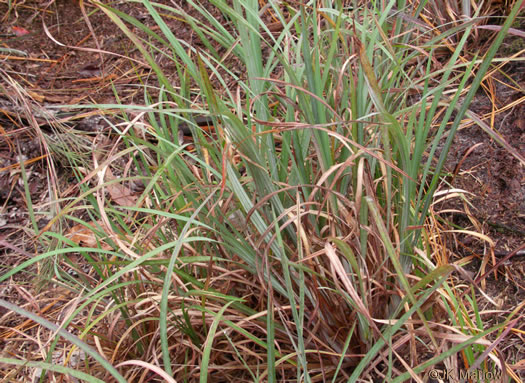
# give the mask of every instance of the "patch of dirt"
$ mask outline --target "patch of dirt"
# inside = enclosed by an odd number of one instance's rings
[[[5,15],[0,26],[0,46],[11,49],[6,53],[0,51],[2,76],[0,86],[0,132],[5,139],[0,142],[0,274],[39,253],[39,249],[31,234],[31,222],[23,177],[28,179],[28,191],[35,211],[44,211],[49,200],[47,152],[37,131],[53,134],[46,120],[49,116],[38,114],[39,105],[46,107],[64,104],[93,103],[115,104],[115,93],[124,104],[143,104],[143,90],[135,85],[143,81],[156,87],[156,81],[145,65],[141,65],[143,58],[129,40],[100,10],[89,15],[92,33],[77,1],[59,0],[48,2],[29,1],[9,10],[7,2],[0,3],[0,15]],[[446,166],[454,176],[453,186],[470,192],[468,206],[470,217],[465,214],[455,214],[450,217],[451,222],[463,228],[484,232],[494,243],[494,247],[487,246],[487,242],[465,235],[457,235],[454,239],[454,253],[473,258],[469,269],[477,274],[484,259],[490,262],[483,268],[487,272],[496,261],[508,258],[486,280],[486,293],[499,304],[501,310],[516,307],[525,300],[525,253],[518,252],[509,259],[508,254],[523,247],[525,235],[525,167],[479,128],[472,126],[458,131]],[[524,99],[525,66],[503,67],[511,79],[499,74],[492,84],[497,106],[514,105],[495,116],[493,127],[517,151],[525,157],[525,107]],[[84,132],[91,138],[108,127],[99,117],[81,118],[59,113],[53,116],[65,124]],[[189,45],[206,50],[205,46],[184,21],[172,19],[169,27]],[[117,7],[155,30],[151,16],[130,2],[121,2]],[[492,112],[492,103],[489,95],[480,93],[473,104],[472,111],[482,116]],[[159,55],[158,63],[175,85],[179,82],[176,68],[172,61]],[[215,45],[219,58],[223,58],[236,77],[245,75],[237,62],[226,56],[226,50]],[[9,301],[27,303],[20,291],[0,286],[0,295]],[[519,346],[509,351],[505,346],[506,357],[516,362],[525,358]],[[205,19],[184,1],[175,1],[177,5],[199,20]],[[64,170],[58,167],[62,190],[68,189],[70,181]],[[37,225],[40,230],[49,222],[50,216],[37,215]],[[31,286],[33,275],[24,275],[21,285]],[[233,89],[237,86],[234,76],[228,76],[227,86]],[[13,27],[25,28],[30,34],[14,34]],[[210,5],[212,15],[219,17],[219,11]],[[114,53],[100,56],[96,49]],[[463,211],[464,205],[448,205]],[[515,42],[510,38],[505,41],[510,46]],[[30,105],[24,104],[24,100],[34,100]],[[19,162],[25,163],[24,175]],[[65,46],[56,44],[48,35]],[[490,259],[492,249],[495,259]]]
[[[494,313],[488,323],[495,325],[505,320],[512,309],[520,306],[525,300],[525,165],[494,140],[478,126],[469,126],[458,131],[449,152],[446,168],[452,175],[449,179],[453,187],[470,192],[466,197],[469,203],[461,203],[457,200],[448,202],[442,208],[458,210],[448,217],[456,227],[484,234],[488,239],[462,234],[455,234],[451,242],[454,253],[469,261],[466,267],[486,294],[496,303],[496,307],[480,296],[480,302],[485,302],[487,310],[501,310]],[[503,67],[502,72],[485,82],[486,88],[475,97],[470,109],[479,116],[523,158],[525,153],[525,66],[512,63]],[[499,345],[504,360],[511,364],[516,364],[525,359],[525,351],[522,346],[523,339],[517,334],[510,333]],[[517,37],[508,36],[505,40],[503,50],[513,46]],[[522,19],[519,29],[524,30],[525,23]],[[514,326],[521,329],[522,319]],[[521,370],[520,378],[525,379],[525,371]]]
[[[466,198],[471,202],[467,207],[470,216],[459,214],[454,217],[453,222],[462,227],[482,227],[484,232],[494,241],[494,252],[500,257],[518,249],[517,259],[522,254],[519,249],[525,245],[525,165],[518,159],[493,140],[479,126],[470,126],[458,131],[450,150],[446,166],[452,177],[452,186],[471,192]],[[507,70],[510,79],[498,74],[492,83],[496,106],[503,110],[494,116],[493,129],[521,156],[525,156],[525,68]],[[483,117],[485,122],[491,126],[492,103],[487,93],[480,92],[471,105],[471,110]],[[483,247],[475,246],[476,241],[462,241],[461,247],[464,253],[483,254]],[[521,90],[516,90],[517,85]]]
[[[85,134],[88,143],[99,132],[110,133],[107,124],[97,115],[87,109],[76,112],[52,108],[58,105],[89,104],[93,103],[114,104],[116,93],[121,104],[144,105],[143,89],[136,84],[151,84],[150,95],[154,98],[157,92],[157,81],[147,65],[141,65],[144,59],[132,43],[108,18],[104,13],[84,3],[89,17],[89,25],[77,1],[28,2],[10,9],[7,2],[0,3],[0,14],[6,19],[0,25],[0,42],[3,47],[9,47],[8,53],[2,55],[2,86],[0,96],[0,121],[5,139],[0,145],[0,207],[0,223],[1,237],[24,249],[27,243],[20,234],[22,228],[30,225],[20,163],[24,160],[32,203],[37,205],[48,200],[46,156],[50,154],[43,145],[43,134],[52,139],[56,132],[53,125],[58,123],[67,129],[75,129]],[[170,19],[170,27],[176,36],[190,45],[205,50],[204,45],[183,19]],[[144,8],[129,2],[121,2],[118,6],[120,11],[139,20],[154,31],[158,31],[153,19]],[[175,86],[179,83],[177,71],[171,60],[159,54],[157,62]],[[172,2],[166,1],[166,5],[178,7],[203,22],[205,18],[185,1]],[[234,73],[241,75],[238,63],[230,63]],[[220,19],[218,10],[210,5],[207,10]],[[225,49],[215,46],[219,55],[225,55]],[[40,228],[45,227],[46,219],[41,218],[38,224]],[[56,166],[68,165],[55,157]],[[142,32],[135,29],[135,33],[144,36]],[[67,173],[58,168],[59,174]],[[101,55],[98,49],[106,52]],[[234,85],[230,76],[230,85]]]

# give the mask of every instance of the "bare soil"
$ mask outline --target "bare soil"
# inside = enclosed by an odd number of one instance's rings
[[[148,68],[140,64],[142,58],[127,38],[99,11],[89,15],[92,33],[77,2],[72,0],[58,0],[50,2],[27,1],[9,11],[7,2],[0,3],[0,46],[23,52],[0,53],[4,75],[0,84],[0,263],[1,274],[41,251],[27,229],[31,224],[20,164],[23,160],[33,207],[36,211],[49,199],[48,180],[49,153],[42,144],[40,129],[45,134],[53,134],[44,112],[50,106],[84,103],[115,103],[115,92],[121,102],[127,104],[143,104],[143,95],[138,81],[145,79],[155,86],[155,76],[147,76]],[[459,212],[443,214],[443,218],[459,227],[483,233],[493,242],[462,234],[449,235],[449,246],[457,261],[461,258],[469,260],[466,268],[473,272],[473,278],[477,278],[498,264],[485,280],[484,291],[498,304],[503,316],[525,300],[525,167],[477,126],[468,126],[457,132],[447,164],[451,186],[468,192],[468,203],[448,202],[439,208],[455,209]],[[471,108],[482,117],[511,145],[525,157],[525,66],[503,67],[509,78],[499,73],[489,84],[492,90],[480,92]],[[61,117],[59,108],[57,118],[80,130],[96,133],[107,128],[103,121],[92,114],[79,117]],[[514,334],[508,348],[504,345],[502,351],[505,357],[516,362],[525,358],[522,335]],[[173,20],[172,27],[179,37],[191,44],[201,44],[189,28],[181,21]],[[120,10],[152,26],[152,19],[130,3],[122,2]],[[66,190],[74,180],[66,167],[57,162],[60,190]],[[26,302],[23,293],[0,285],[0,297],[15,302]],[[41,230],[47,223],[50,217],[38,216],[37,223]],[[167,72],[173,74],[173,82],[177,83],[175,67],[172,72],[161,58],[160,63]],[[16,36],[12,27],[23,27],[29,34]],[[32,277],[25,274],[21,283],[31,289]],[[512,47],[515,37],[507,37],[506,47]],[[494,103],[500,110],[491,122]],[[8,349],[7,344],[0,340],[0,348]],[[180,7],[188,7],[185,1],[179,1]],[[23,99],[32,100],[30,105],[24,104]],[[98,54],[97,49],[112,53]]]

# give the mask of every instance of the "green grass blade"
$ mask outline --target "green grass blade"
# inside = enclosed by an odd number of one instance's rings
[[[199,379],[200,383],[208,383],[208,373],[209,365],[211,350],[213,345],[213,341],[219,324],[224,313],[233,302],[229,302],[216,314],[208,333],[204,346],[202,358],[201,363],[200,377]]]
[[[76,336],[70,333],[45,319],[38,316],[26,310],[15,305],[0,299],[0,305],[8,310],[28,318],[37,323],[56,333],[79,348],[98,362],[120,383],[126,383],[125,378],[102,356],[94,349]]]
[[[90,383],[104,383],[104,381],[92,376],[88,374],[74,369],[69,367],[38,361],[26,361],[17,359],[7,358],[0,358],[0,363],[8,365],[15,365],[23,367],[27,367],[58,372],[67,375],[80,379]]]

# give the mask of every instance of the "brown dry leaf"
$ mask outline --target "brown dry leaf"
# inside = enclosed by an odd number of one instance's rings
[[[80,246],[86,247],[97,248],[98,244],[96,235],[94,234],[95,226],[94,224],[88,223],[87,226],[82,224],[78,224],[74,226],[66,233],[66,237],[67,237],[76,244]],[[107,250],[111,250],[111,247],[107,243],[102,243],[102,249]]]
[[[96,237],[93,230],[81,224],[77,224],[70,229],[66,234],[69,239],[78,245],[83,245],[87,247],[97,247],[97,242]],[[94,225],[88,224],[90,226],[94,229]]]
[[[130,189],[120,184],[111,184],[106,187],[111,197],[114,202],[121,206],[135,206],[137,198]]]
[[[30,32],[26,29],[22,27],[14,26],[12,26],[12,29],[16,36],[19,37],[30,34]]]
[[[109,193],[112,200],[116,203],[121,206],[135,206],[137,201],[137,197],[130,188],[124,186],[124,185],[116,183],[113,183],[106,185],[106,189]],[[112,180],[116,179],[116,178],[108,167],[106,174],[106,180]]]

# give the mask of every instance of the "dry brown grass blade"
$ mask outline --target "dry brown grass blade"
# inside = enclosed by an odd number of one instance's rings
[[[54,42],[59,46],[66,47],[73,50],[77,50],[95,53],[100,54],[104,54],[121,58],[132,61],[137,64],[144,67],[148,67],[147,64],[139,60],[123,55],[113,52],[91,48],[72,46],[62,43],[55,39],[47,27],[45,23],[43,23],[43,28],[46,35]]]
[[[38,300],[37,298],[33,297],[33,305],[37,304],[37,309],[36,311],[40,313],[40,315],[46,314],[48,316],[56,316],[53,314],[60,314],[62,311],[62,309],[56,307],[62,307],[62,304],[69,301],[70,297],[63,294],[59,295],[59,296],[52,298],[48,304],[42,308],[39,307]],[[29,319],[16,326],[8,329],[0,333],[0,338],[6,340],[13,337],[17,334],[22,334],[27,333],[31,330],[38,327],[39,325],[34,323],[32,320]],[[0,321],[0,327],[2,324]]]

